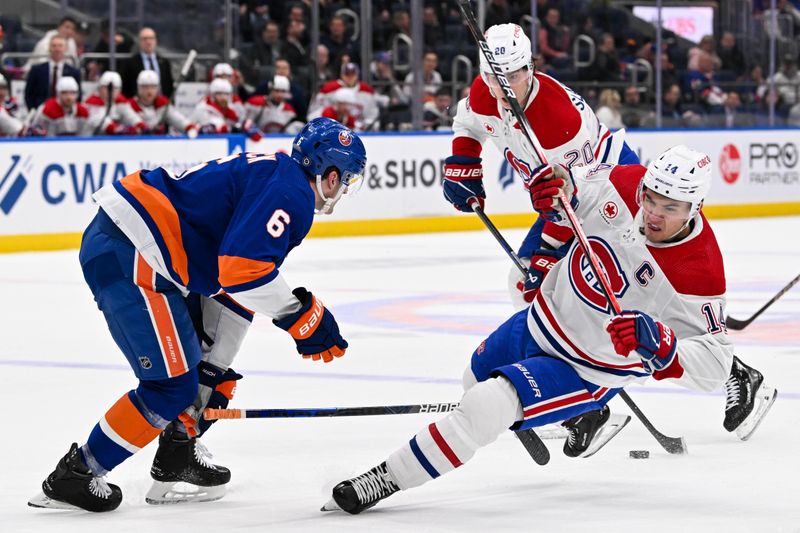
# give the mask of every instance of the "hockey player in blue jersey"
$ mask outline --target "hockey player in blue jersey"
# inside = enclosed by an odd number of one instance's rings
[[[299,353],[305,358],[327,362],[344,355],[347,345],[331,312],[306,288],[290,289],[279,270],[288,253],[302,242],[312,226],[314,213],[330,214],[341,197],[361,183],[367,157],[361,140],[352,131],[331,119],[319,118],[308,123],[294,140],[292,155],[241,153],[206,162],[175,176],[165,169],[141,170],[99,190],[94,197],[101,209],[84,233],[79,258],[85,278],[115,340],[139,380],[138,386],[120,397],[94,427],[84,445],[74,444],[42,484],[43,493],[29,501],[31,506],[111,511],[123,500],[120,488],[105,481],[103,476],[159,436],[159,447],[150,473],[156,482],[147,497],[148,503],[219,499],[231,475],[227,469],[209,463],[197,438],[208,426],[199,416],[205,407],[225,407],[240,376],[229,368],[254,313],[265,314],[294,338]],[[174,492],[176,481],[201,486],[195,493]]]

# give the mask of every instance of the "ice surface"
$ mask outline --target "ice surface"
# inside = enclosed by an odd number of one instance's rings
[[[134,531],[491,531],[800,531],[800,384],[800,289],[793,290],[743,332],[733,334],[741,358],[762,371],[780,394],[770,414],[749,442],[741,442],[722,428],[724,397],[720,394],[702,395],[657,382],[627,390],[664,434],[685,436],[691,454],[682,457],[668,456],[635,419],[604,449],[590,459],[568,459],[559,451],[563,441],[547,440],[554,458],[545,468],[535,465],[510,433],[502,436],[463,467],[422,487],[397,494],[360,516],[318,512],[336,482],[376,465],[437,415],[411,415],[358,418],[220,421],[204,440],[219,462],[231,468],[233,477],[228,495],[217,503],[155,507],[144,504],[154,443],[115,470],[108,479],[123,488],[124,500],[119,510],[105,515],[31,509],[25,504],[73,441],[83,443],[95,422],[119,396],[137,383],[113,342],[82,278],[75,251],[0,256],[1,329],[0,388],[5,412],[0,441],[0,531],[121,532]],[[345,357],[326,365],[300,359],[290,338],[264,319],[257,319],[233,367],[244,374],[234,404],[240,407],[352,406],[457,401],[460,397],[460,376],[474,347],[512,312],[504,288],[511,263],[487,231],[409,236],[310,240],[294,251],[282,270],[290,284],[307,286],[333,310],[351,347]],[[746,318],[798,273],[800,217],[714,222],[726,263],[730,315]],[[629,460],[631,449],[650,449],[649,460]],[[629,412],[621,399],[610,402],[615,412]],[[524,232],[508,230],[505,235],[516,244]]]

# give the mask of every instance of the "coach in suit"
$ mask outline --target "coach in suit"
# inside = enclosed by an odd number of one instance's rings
[[[140,30],[138,37],[138,53],[125,61],[120,69],[123,83],[122,92],[127,97],[133,97],[137,91],[136,79],[139,73],[144,70],[154,70],[159,76],[161,93],[168,98],[173,94],[173,81],[170,63],[167,59],[161,57],[156,53],[157,39],[155,31],[151,28],[145,27]]]
[[[56,96],[56,81],[63,76],[71,76],[80,84],[80,72],[77,68],[65,63],[66,45],[65,39],[59,35],[53,35],[49,43],[49,61],[32,66],[27,75],[25,90],[25,102],[28,110],[34,110],[50,97]]]

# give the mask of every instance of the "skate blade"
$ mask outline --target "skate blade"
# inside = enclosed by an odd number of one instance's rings
[[[749,415],[736,430],[737,437],[743,441],[747,441],[751,437],[765,417],[767,413],[771,408],[777,396],[777,390],[773,388],[766,386],[762,383],[757,392],[756,397],[757,405]]]
[[[41,492],[32,498],[27,502],[30,507],[47,509],[70,510],[77,510],[82,511],[83,509],[68,503],[53,499],[47,496],[42,492]]]
[[[337,511],[341,510],[341,509],[332,497],[330,500],[321,507],[320,511],[323,512]]]
[[[595,454],[602,448],[624,428],[632,418],[628,415],[622,415],[612,414],[607,423],[603,425],[595,436],[592,442],[585,452],[578,457],[587,458]]]
[[[145,497],[145,501],[149,504],[154,505],[164,505],[194,502],[206,502],[215,501],[223,498],[226,493],[226,485],[207,487],[199,486],[183,482],[166,482],[154,481],[153,484]]]

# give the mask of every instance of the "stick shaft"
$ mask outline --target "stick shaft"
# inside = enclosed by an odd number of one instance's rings
[[[299,408],[277,409],[205,409],[203,417],[208,420],[255,418],[306,418],[352,416],[392,415],[426,413],[446,413],[454,410],[459,404],[455,403],[436,403],[407,405],[330,408]]]
[[[785,286],[765,304],[750,317],[745,320],[740,320],[730,317],[726,317],[726,324],[727,328],[735,330],[742,330],[751,323],[767,309],[800,281],[800,274],[799,274]]]

